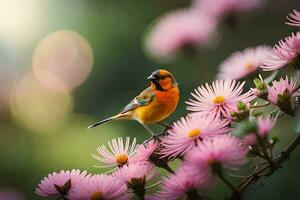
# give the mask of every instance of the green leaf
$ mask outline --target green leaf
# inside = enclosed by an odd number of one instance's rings
[[[238,123],[238,124],[234,130],[233,130],[232,134],[236,136],[236,137],[243,138],[244,136],[257,131],[257,126],[256,121],[245,121]]]

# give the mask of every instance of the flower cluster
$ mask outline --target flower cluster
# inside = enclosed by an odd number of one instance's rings
[[[202,199],[203,192],[215,186],[216,179],[222,180],[233,192],[235,199],[239,199],[240,192],[250,183],[244,181],[236,188],[228,179],[228,172],[237,171],[252,157],[264,160],[255,166],[254,178],[272,173],[279,168],[281,160],[274,158],[273,149],[277,141],[271,134],[272,130],[281,116],[286,114],[294,117],[299,101],[297,78],[281,77],[275,81],[276,73],[265,80],[260,76],[254,79],[255,88],[246,88],[245,83],[234,80],[248,77],[262,69],[268,71],[282,69],[289,64],[299,67],[300,61],[300,32],[281,40],[274,48],[263,46],[247,49],[233,54],[220,65],[219,80],[201,85],[191,94],[192,98],[186,102],[189,113],[171,125],[160,138],[139,144],[128,137],[124,141],[121,137],[113,139],[106,145],[101,145],[97,150],[97,154],[92,155],[97,161],[101,162],[100,168],[111,168],[104,174],[89,174],[85,171],[76,170],[55,172],[42,179],[35,191],[38,196],[53,196],[70,200],[95,200],[132,199],[135,195],[140,199],[154,200],[159,199],[174,200],[183,198],[192,199]],[[226,16],[257,7],[261,1],[257,0],[246,1],[230,0],[202,1],[194,1],[195,7],[190,11],[186,10],[177,12],[173,15],[167,15],[155,32],[151,33],[151,49],[159,55],[167,56],[175,50],[191,44],[198,45],[209,40],[216,25],[204,17],[199,21],[199,13],[193,12],[202,8],[205,2],[210,5],[207,9],[212,12],[215,18]],[[299,12],[294,10],[294,14],[289,15],[287,24],[299,27]],[[259,112],[256,110],[270,105],[277,110],[271,112],[267,109]],[[158,168],[164,168],[169,174],[163,177],[159,175]],[[170,162],[177,159],[179,163],[176,167],[170,166]],[[148,189],[155,187],[157,191],[153,196]],[[262,174],[256,171],[262,165],[268,166],[262,168]],[[196,26],[200,23],[206,28]],[[181,28],[174,26],[175,21]],[[265,169],[271,169],[267,174]],[[167,40],[173,37],[173,41]],[[167,36],[168,32],[173,34]]]
[[[181,52],[192,57],[199,48],[212,46],[214,38],[217,36],[217,27],[218,23],[224,20],[232,24],[232,21],[236,21],[238,18],[236,15],[243,12],[257,8],[261,5],[262,0],[194,0],[192,4],[189,8],[185,8],[181,10],[177,10],[169,13],[161,17],[155,25],[153,29],[149,32],[146,41],[146,50],[151,56],[158,59],[167,60],[173,57],[176,53]]]

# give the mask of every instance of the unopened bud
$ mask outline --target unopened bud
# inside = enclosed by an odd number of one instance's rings
[[[254,77],[253,82],[256,88],[252,90],[254,94],[255,95],[259,97],[264,98],[266,97],[268,92],[267,90],[268,86],[264,81],[261,75],[259,75],[259,78],[255,78]]]
[[[237,111],[235,111],[231,112],[231,116],[233,121],[238,122],[248,118],[249,116],[249,110],[248,105],[241,101],[240,100],[237,104]]]

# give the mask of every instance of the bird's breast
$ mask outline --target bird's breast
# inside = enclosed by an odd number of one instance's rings
[[[136,114],[137,120],[138,120],[142,123],[148,124],[160,122],[170,115],[176,109],[179,99],[179,92],[178,88],[172,88],[172,89],[165,91],[158,91],[160,90],[155,91],[155,96],[152,102],[148,105],[137,108],[135,112]]]

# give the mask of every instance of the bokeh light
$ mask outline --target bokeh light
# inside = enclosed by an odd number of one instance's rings
[[[9,188],[7,187],[5,188],[0,188],[0,199],[3,200],[25,200],[25,199],[22,193],[13,188]]]
[[[13,115],[16,119],[24,124],[29,128],[39,133],[49,133],[52,131],[66,120],[66,114],[72,110],[73,104],[73,100],[72,96],[68,93],[56,92],[47,88],[39,83],[35,78],[32,73],[27,73],[21,80],[17,85],[14,93],[11,99],[11,108]]]
[[[46,86],[52,89],[59,91],[70,91],[70,90],[84,82],[90,73],[92,69],[93,63],[93,51],[90,45],[86,39],[78,33],[72,31],[62,30],[50,34],[43,38],[35,49],[32,60],[32,65],[34,74],[38,80]]]
[[[16,0],[10,0],[8,1],[4,0],[0,0],[0,11],[1,15],[0,20],[0,38],[7,40],[15,44],[21,44],[28,41],[28,39],[31,39],[39,23],[40,18],[38,17],[40,13],[39,5],[40,7],[41,3],[35,0],[26,0],[22,1]],[[25,41],[24,38],[28,38]]]

